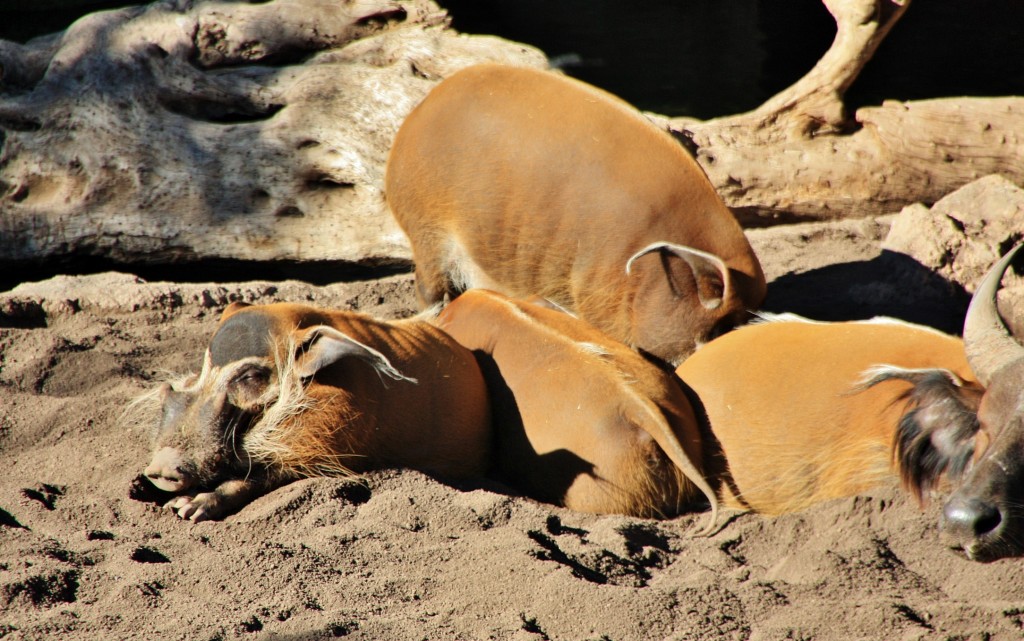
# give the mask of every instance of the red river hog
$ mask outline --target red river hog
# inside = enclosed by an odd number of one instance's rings
[[[489,403],[484,380],[472,354],[434,326],[418,320],[384,322],[356,313],[283,303],[252,306],[236,303],[226,309],[206,352],[201,372],[162,385],[141,402],[159,402],[163,415],[152,431],[154,456],[143,474],[158,488],[179,495],[166,504],[181,517],[197,521],[222,517],[267,491],[297,478],[322,475],[351,476],[375,468],[403,466],[450,478],[483,475],[490,462],[490,426]]]
[[[861,493],[897,475],[921,499],[946,471],[955,476],[963,472],[975,450],[970,410],[983,392],[968,365],[961,340],[932,329],[890,319],[825,324],[783,314],[771,321],[744,326],[703,346],[677,369],[677,374],[692,391],[696,412],[705,414],[710,432],[705,462],[724,505],[769,514],[797,511],[819,501]]]
[[[612,338],[676,365],[700,343],[745,319],[747,310],[760,306],[767,288],[759,263],[742,230],[697,163],[680,144],[627,103],[597,88],[552,72],[487,64],[466,68],[440,83],[405,120],[395,139],[386,170],[386,196],[391,211],[410,239],[415,259],[418,296],[425,307],[474,287],[490,288],[518,298],[540,296],[570,310]]]
[[[469,290],[449,304],[438,316],[435,323],[459,342],[479,355],[491,391],[495,417],[497,470],[503,479],[532,497],[582,511],[660,517],[673,515],[703,503],[702,493],[712,507],[712,524],[717,506],[714,494],[703,476],[701,441],[693,411],[676,379],[632,350],[571,315],[483,290]]]

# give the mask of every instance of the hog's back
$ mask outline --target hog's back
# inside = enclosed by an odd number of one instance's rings
[[[797,510],[817,501],[858,493],[894,477],[892,442],[900,417],[906,409],[905,393],[912,386],[904,381],[887,381],[863,390],[858,387],[870,367],[889,365],[905,368],[946,368],[968,380],[973,380],[960,340],[931,329],[894,322],[772,322],[746,326],[718,338],[698,350],[675,371],[685,384],[694,391],[727,467],[732,481],[727,488],[738,492],[741,498],[722,496],[726,506],[749,507],[766,514]]]
[[[459,72],[438,85],[408,117],[397,136],[388,163],[386,186],[389,207],[411,240],[420,277],[442,274],[455,285],[453,295],[470,286],[487,287],[514,296],[540,295],[575,310],[602,328],[609,324],[588,314],[586,300],[607,298],[610,306],[624,295],[625,263],[635,252],[658,240],[682,244],[721,256],[729,266],[763,282],[759,266],[739,226],[695,161],[666,133],[656,128],[628,104],[589,85],[548,72],[483,64]]]

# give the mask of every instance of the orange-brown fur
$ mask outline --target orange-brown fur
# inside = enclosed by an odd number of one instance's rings
[[[757,259],[738,224],[701,169],[675,140],[622,100],[586,84],[550,72],[480,64],[445,79],[406,119],[394,142],[387,166],[386,193],[390,208],[412,242],[421,303],[428,306],[471,287],[495,289],[515,297],[542,296],[572,311],[614,338],[675,363],[723,325],[731,325],[764,300],[765,280]],[[718,296],[716,279],[696,278],[681,257],[655,252],[636,260],[629,275],[625,268],[631,255],[659,240],[684,245],[718,256],[728,266],[730,286],[721,305],[707,309],[697,296]]]
[[[481,476],[490,466],[491,435],[489,399],[483,376],[472,354],[439,329],[421,320],[382,322],[357,313],[319,309],[303,305],[280,303],[256,306],[234,304],[227,309],[206,353],[202,373],[165,384],[144,401],[161,401],[163,418],[154,431],[154,456],[145,474],[157,487],[178,495],[166,505],[184,519],[201,520],[223,516],[277,485],[301,477],[323,475],[348,476],[379,467],[409,467],[447,477]]]
[[[436,319],[438,325],[465,346],[479,352],[496,367],[489,378],[494,398],[505,385],[512,395],[511,404],[494,399],[499,471],[511,482],[536,497],[582,511],[650,516],[670,515],[692,506],[704,490],[714,506],[713,494],[701,475],[701,442],[693,412],[675,378],[609,337],[570,315],[482,290],[470,290],[451,303]]]
[[[969,385],[977,385],[965,358],[962,340],[933,330],[896,322],[819,323],[781,320],[742,327],[705,345],[679,367],[676,373],[704,407],[711,435],[706,465],[719,484],[719,495],[724,505],[775,514],[798,510],[820,500],[857,494],[895,476],[893,446],[898,423],[908,408],[907,395],[913,384],[902,380],[888,380],[869,387],[861,386],[866,372],[874,366],[886,364],[909,369],[941,368],[953,372]]]
[[[306,329],[316,325],[328,325],[381,352],[403,375],[417,380],[415,384],[387,380],[357,361],[341,362],[319,373],[304,388],[304,399],[309,408],[288,418],[276,438],[281,446],[275,464],[288,471],[331,469],[332,462],[343,456],[347,468],[355,472],[387,466],[405,466],[456,477],[479,475],[486,471],[489,451],[489,410],[483,380],[471,354],[429,323],[413,320],[385,322],[352,312],[321,310],[281,302],[263,307],[277,318],[282,361],[287,348],[293,348]],[[251,445],[256,449],[266,446],[258,441],[268,436],[255,429]],[[228,309],[222,321],[240,310]]]

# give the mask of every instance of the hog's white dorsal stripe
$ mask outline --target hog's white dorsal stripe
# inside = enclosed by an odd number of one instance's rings
[[[878,316],[867,319],[861,319],[845,321],[824,321],[812,319],[790,312],[777,313],[761,311],[752,312],[754,317],[749,324],[787,323],[802,323],[816,325],[833,325],[838,322],[854,323],[867,325],[898,326],[924,331],[929,331],[940,336],[949,336],[944,332],[930,326],[915,323],[894,317]]]

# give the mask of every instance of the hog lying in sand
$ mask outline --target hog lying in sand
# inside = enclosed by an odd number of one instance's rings
[[[773,513],[798,509],[818,500],[857,493],[897,471],[907,489],[921,498],[946,475],[954,487],[944,506],[940,523],[941,539],[970,559],[984,562],[1024,554],[1024,347],[1006,328],[995,301],[1001,280],[1021,245],[995,263],[975,293],[965,320],[963,340],[902,323],[835,323],[775,322],[741,328],[706,345],[676,371],[699,399],[722,453],[705,463],[720,480],[723,503]]]
[[[701,471],[701,440],[691,407],[674,377],[594,328],[568,314],[482,290],[470,290],[448,305],[435,322],[463,345],[480,353],[494,406],[498,470],[506,480],[536,498],[583,511],[648,516],[671,516],[702,502],[701,493],[711,502],[713,523],[716,500]]]
[[[488,465],[490,434],[489,404],[484,381],[472,354],[434,326],[415,320],[381,322],[356,313],[324,310],[293,304],[251,306],[235,303],[226,310],[208,348],[200,374],[163,385],[148,397],[162,404],[162,418],[153,431],[154,456],[144,475],[158,488],[181,495],[166,504],[181,517],[197,521],[221,517],[275,487],[301,477],[321,475],[352,475],[375,467],[404,466],[451,478],[481,475]]]
[[[760,265],[740,227],[699,166],[675,140],[622,100],[581,82],[551,72],[481,64],[461,71],[439,84],[405,120],[393,144],[386,171],[386,195],[390,209],[410,239],[416,263],[417,286],[421,304],[427,307],[475,286],[496,290],[515,297],[542,296],[572,311],[613,338],[676,365],[699,344],[741,320],[762,302],[767,288]]]
[[[917,496],[922,496],[946,470],[961,471],[973,451],[973,433],[964,426],[964,408],[974,405],[982,392],[967,363],[962,341],[932,329],[889,319],[834,323],[816,322],[784,315],[767,322],[744,326],[703,346],[676,370],[683,383],[693,390],[697,412],[706,415],[710,433],[706,464],[724,505],[769,514],[795,511],[826,499],[855,495],[901,474]]]

